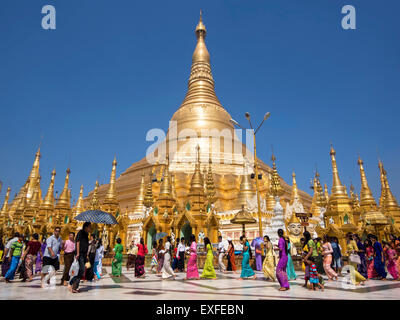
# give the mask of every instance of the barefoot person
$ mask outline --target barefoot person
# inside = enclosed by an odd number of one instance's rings
[[[223,258],[225,255],[225,249],[224,245],[222,241],[222,236],[219,236],[218,239],[218,267],[220,272],[224,273],[226,272],[226,268],[224,262],[223,263]]]
[[[119,277],[121,276],[122,272],[122,261],[123,257],[122,253],[123,251],[123,247],[121,243],[122,241],[119,237],[116,242],[118,242],[117,243],[114,248],[114,254],[115,252],[114,258],[112,262],[112,276]]]
[[[199,275],[197,265],[197,246],[196,239],[195,235],[192,234],[190,237],[190,257],[188,261],[187,268],[187,274],[186,279],[189,280],[197,280],[199,279]]]
[[[265,256],[262,269],[265,277],[268,281],[275,281],[275,258],[273,250],[273,246],[268,236],[264,236]]]
[[[35,261],[38,254],[41,256],[42,255],[41,248],[41,244],[38,239],[39,239],[39,235],[37,233],[33,234],[32,240],[28,242],[24,253],[22,256],[21,260],[24,261],[25,259],[25,271],[23,279],[25,281],[27,280],[28,282],[32,281],[34,273],[33,265]]]
[[[202,274],[201,273],[201,278],[206,279],[216,279],[216,273],[214,268],[213,263],[214,256],[211,243],[208,237],[205,237],[204,240],[205,249],[207,250],[207,253],[205,262]]]
[[[243,246],[243,250],[242,267],[240,278],[238,278],[238,280],[242,280],[246,278],[256,279],[256,275],[254,271],[251,267],[249,263],[250,259],[251,259],[252,255],[249,242],[245,236],[240,236],[240,241]]]
[[[13,279],[19,263],[23,248],[23,238],[24,238],[22,234],[19,234],[18,237],[17,241],[14,241],[11,246],[9,251],[11,259],[11,263],[9,268],[6,274],[5,275],[5,280],[8,284]]]
[[[280,286],[280,291],[285,291],[290,289],[287,275],[286,271],[288,259],[288,248],[286,240],[284,236],[284,233],[282,229],[278,229],[279,243],[278,241],[279,257],[279,261],[276,268],[276,276],[279,282]]]
[[[63,246],[64,254],[64,268],[63,275],[61,281],[61,285],[67,286],[70,279],[69,272],[74,259],[75,251],[75,243],[74,239],[75,237],[75,233],[70,231],[68,240],[66,240]]]
[[[338,280],[338,276],[336,272],[331,268],[332,261],[332,257],[333,249],[331,244],[327,235],[325,235],[322,247],[322,254],[324,258],[323,263],[323,265],[325,272],[329,279],[329,281],[334,280]]]
[[[171,266],[171,238],[169,235],[166,240],[165,246],[164,249],[164,259],[162,268],[161,273],[162,271],[162,278],[163,280],[173,278],[175,280],[176,276]]]
[[[69,290],[73,293],[79,292],[79,284],[84,274],[85,268],[85,264],[87,260],[87,256],[89,244],[89,232],[91,232],[91,223],[86,221],[83,225],[82,230],[79,231],[76,237],[76,254],[75,258],[79,261],[79,269],[78,274],[71,279],[69,285]]]
[[[228,250],[227,254],[228,260],[227,271],[233,271],[234,274],[238,273],[235,271],[237,270],[235,260],[235,249],[232,240],[228,240]]]
[[[60,227],[56,227],[52,236],[49,237],[46,241],[46,249],[44,253],[43,260],[43,266],[41,275],[42,283],[43,288],[45,284],[44,282],[45,276],[47,284],[50,284],[50,279],[55,276],[55,272],[59,270],[60,266],[59,261],[59,254],[62,247],[62,240],[60,236],[60,232],[61,228]]]

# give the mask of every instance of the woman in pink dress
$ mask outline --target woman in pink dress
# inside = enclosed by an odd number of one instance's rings
[[[187,264],[187,274],[186,279],[189,280],[198,280],[200,279],[197,266],[197,244],[195,240],[195,235],[192,234],[190,237],[190,257]]]
[[[400,280],[399,278],[399,274],[397,268],[396,261],[397,263],[397,255],[395,250],[391,247],[389,243],[387,243],[385,244],[386,252],[387,269],[393,278],[393,280]]]
[[[378,278],[378,275],[374,268],[374,251],[371,240],[368,239],[364,242],[366,250],[367,267],[367,271],[368,279]]]
[[[331,244],[327,235],[325,235],[324,238],[324,242],[322,246],[323,251],[322,254],[324,258],[323,263],[323,267],[327,276],[328,276],[329,280],[329,281],[334,280],[338,280],[338,276],[336,272],[331,268],[332,258],[333,249]]]

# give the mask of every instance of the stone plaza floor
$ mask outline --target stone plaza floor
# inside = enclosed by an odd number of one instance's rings
[[[257,272],[257,280],[235,280],[240,275],[231,273],[222,274],[217,271],[217,280],[184,280],[185,273],[177,273],[177,280],[163,280],[154,274],[149,274],[143,279],[135,279],[133,270],[126,271],[123,267],[123,275],[119,278],[110,277],[111,267],[103,267],[103,277],[100,281],[81,283],[81,292],[77,294],[70,293],[66,287],[58,285],[62,275],[59,271],[56,276],[57,283],[45,288],[40,288],[40,278],[38,274],[33,281],[24,283],[19,280],[15,280],[11,283],[0,282],[0,300],[11,300],[18,299],[29,300],[33,299],[48,300],[138,300],[142,299],[151,300],[242,300],[246,299],[259,300],[287,299],[312,300],[326,299],[331,300],[357,300],[372,299],[389,300],[400,299],[400,281],[386,280],[388,281],[368,280],[365,286],[349,287],[339,278],[339,282],[325,282],[325,291],[311,291],[303,288],[303,273],[299,273],[297,280],[290,281],[290,291],[278,291],[280,285],[276,282],[267,282],[261,272]]]

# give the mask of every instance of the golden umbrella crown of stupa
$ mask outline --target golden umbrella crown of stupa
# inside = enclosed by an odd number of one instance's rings
[[[257,221],[252,216],[247,210],[246,211],[243,204],[242,207],[240,211],[235,214],[234,218],[233,218],[229,221],[233,224],[247,224],[254,223]]]

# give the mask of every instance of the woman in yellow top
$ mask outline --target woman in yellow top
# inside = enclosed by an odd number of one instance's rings
[[[275,259],[273,250],[273,246],[268,236],[264,236],[264,244],[266,252],[264,261],[262,267],[263,272],[265,277],[268,281],[275,281]]]
[[[211,279],[215,280],[216,278],[216,273],[213,264],[214,257],[212,247],[210,241],[208,237],[204,238],[204,244],[207,251],[206,261],[205,262],[202,275],[201,274],[201,278]]]
[[[350,233],[346,235],[347,241],[347,251],[349,258],[349,265],[353,267],[350,271],[351,278],[351,282],[355,285],[364,285],[366,280],[357,270],[357,263],[353,261],[351,261],[351,256],[358,256],[358,247],[356,242],[353,238],[353,235]]]

